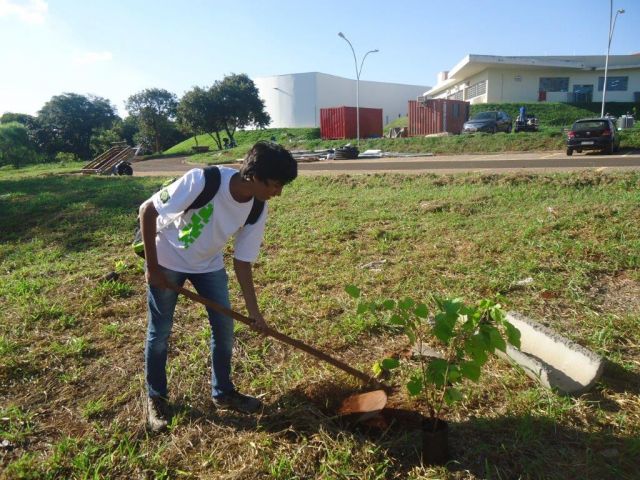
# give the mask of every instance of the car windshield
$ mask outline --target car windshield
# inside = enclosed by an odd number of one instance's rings
[[[472,120],[495,120],[497,115],[496,112],[481,112],[473,117]]]
[[[575,131],[581,131],[599,129],[603,129],[608,127],[608,122],[597,120],[590,121],[578,122],[574,123],[573,128],[571,128]]]

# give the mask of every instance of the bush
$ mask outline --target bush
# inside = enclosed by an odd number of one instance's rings
[[[59,163],[64,165],[65,164],[73,162],[76,162],[80,160],[77,155],[67,152],[58,152],[55,156],[55,161]]]

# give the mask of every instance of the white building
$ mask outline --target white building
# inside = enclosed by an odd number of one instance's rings
[[[544,101],[577,103],[584,102],[601,102],[604,80],[605,56],[540,56],[526,57],[478,55],[470,54],[449,71],[441,72],[438,76],[438,84],[423,94],[429,98],[448,98],[468,101],[473,104],[478,103],[528,102]],[[629,102],[640,101],[640,54],[632,55],[610,55],[607,74],[606,102]]]
[[[320,127],[320,108],[347,106],[356,107],[356,80],[349,79],[317,72],[308,72],[254,78],[254,82],[259,90],[260,97],[264,100],[266,109],[272,120],[270,128],[305,127]],[[383,108],[383,124],[387,124],[400,116],[407,115],[409,100],[413,100],[431,87],[425,86],[376,82],[359,80],[359,107]]]

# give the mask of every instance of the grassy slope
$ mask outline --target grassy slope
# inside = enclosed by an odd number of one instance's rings
[[[518,116],[520,107],[525,106],[527,113],[533,114],[537,116],[542,127],[569,127],[576,119],[594,117],[599,116],[600,110],[600,104],[597,104],[597,111],[595,104],[575,105],[560,103],[537,103],[514,103],[492,104],[477,104],[471,106],[471,116],[480,111],[491,110],[502,110],[507,113],[514,119]]]
[[[524,132],[513,134],[458,136],[443,138],[424,138],[420,137],[393,139],[382,138],[361,140],[361,151],[368,149],[380,149],[388,152],[450,154],[469,153],[483,153],[558,150],[563,149],[565,142],[563,128],[569,126],[575,119],[594,116],[595,104],[588,104],[585,108],[559,103],[533,103],[525,104],[529,113],[536,114],[540,119],[541,131],[536,133]],[[273,135],[277,142],[293,150],[318,150],[342,146],[350,140],[339,140],[331,141],[321,140],[318,128],[292,128],[290,129],[270,129],[251,131],[241,131],[236,134],[238,147],[230,150],[217,151],[213,140],[207,135],[198,136],[199,145],[209,145],[214,151],[204,154],[192,155],[192,161],[199,163],[224,163],[243,158],[248,149],[258,140],[269,140]],[[472,105],[471,114],[484,110],[502,108],[515,118],[518,114],[519,104],[494,104]],[[622,132],[622,148],[640,148],[640,123],[634,130]],[[194,139],[190,138],[166,151],[166,155],[191,154],[191,147],[195,145]],[[385,133],[390,127],[407,126],[408,118],[403,116],[385,127]]]
[[[65,176],[30,176],[25,172],[19,177],[0,176],[0,256],[3,268],[0,274],[0,436],[13,446],[0,455],[0,478],[205,478],[488,478],[633,478],[640,449],[640,316],[640,176],[636,174],[405,176],[376,175],[300,178],[271,204],[272,215],[255,275],[265,316],[280,330],[318,346],[364,370],[379,357],[401,352],[405,342],[371,317],[360,318],[342,290],[347,283],[359,284],[369,297],[408,296],[424,299],[431,293],[461,295],[470,301],[505,291],[507,307],[538,318],[561,333],[605,356],[610,362],[594,392],[574,399],[563,398],[536,386],[523,374],[494,359],[479,383],[466,385],[467,402],[448,410],[455,463],[448,469],[422,469],[413,450],[418,439],[411,429],[393,428],[384,435],[354,432],[332,416],[338,397],[356,382],[281,345],[239,328],[235,358],[235,379],[241,390],[265,394],[266,411],[258,418],[213,411],[208,401],[208,326],[202,309],[182,300],[178,307],[168,369],[172,395],[179,411],[168,434],[150,437],[143,431],[142,352],[145,332],[144,289],[141,263],[129,248],[137,205],[158,186],[162,179]],[[361,266],[380,259],[385,262],[379,272]],[[232,303],[240,310],[239,291],[232,280]],[[514,282],[531,276],[534,284],[514,289]],[[416,408],[402,391],[394,401]],[[100,280],[113,269],[120,274],[116,281]]]

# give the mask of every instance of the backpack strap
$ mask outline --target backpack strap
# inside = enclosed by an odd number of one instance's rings
[[[247,219],[244,225],[251,224],[255,224],[263,212],[265,203],[262,201],[254,197],[254,201],[251,210]]]
[[[217,166],[210,166],[202,169],[204,173],[205,181],[205,185],[203,190],[193,202],[185,211],[185,212],[191,209],[196,209],[204,206],[211,201],[211,200],[216,194],[219,189],[221,182],[221,173]]]
[[[221,181],[221,173],[217,166],[210,166],[203,168],[205,179],[205,185],[203,190],[189,207],[184,211],[200,208],[204,206],[213,199],[220,187]],[[255,224],[261,215],[264,209],[264,202],[255,198],[250,212],[244,225]]]

